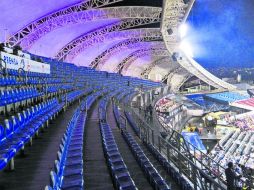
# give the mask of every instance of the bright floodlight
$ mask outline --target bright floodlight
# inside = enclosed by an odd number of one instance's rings
[[[181,38],[185,37],[187,33],[188,27],[186,23],[185,23],[181,25],[180,25],[179,29],[179,33]]]
[[[180,44],[180,49],[188,56],[192,58],[193,56],[193,54],[191,46],[189,45],[190,44],[185,41],[182,41]]]

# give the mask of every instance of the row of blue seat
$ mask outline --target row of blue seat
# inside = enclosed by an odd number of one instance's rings
[[[18,102],[29,99],[38,97],[43,95],[43,93],[38,91],[36,88],[32,88],[31,86],[31,88],[27,88],[13,89],[2,90],[0,96],[0,106],[2,106]]]
[[[152,144],[148,143],[145,141],[143,141],[147,147],[148,149],[154,156],[158,161],[165,169],[170,176],[174,179],[182,190],[192,190],[192,188],[191,186],[183,176],[173,167],[171,165],[167,160],[166,158],[162,156],[158,150]],[[130,113],[126,111],[125,110],[125,114],[128,122],[136,134],[138,137],[139,135],[139,129],[133,119]]]
[[[132,152],[138,163],[142,169],[150,183],[155,189],[166,190],[170,190],[170,188],[166,182],[161,176],[159,173],[146,156],[142,149],[138,144],[131,134],[124,129],[124,127],[120,121],[119,117],[120,115],[118,108],[115,104],[113,107],[113,108],[114,113],[117,123],[120,128],[123,128],[122,133],[123,136],[130,148]],[[120,96],[119,96],[119,97],[123,98]]]
[[[15,78],[17,77],[11,76],[1,76],[0,79],[0,86],[4,86],[15,85],[20,85],[24,83],[21,81],[19,81]]]
[[[44,123],[48,123],[48,121],[52,120],[64,106],[65,104],[64,102],[60,103],[59,104],[56,98],[55,98],[43,103],[41,103],[25,110],[17,114],[17,116],[13,116],[9,119],[4,119],[5,126],[0,126],[0,170],[5,168],[7,164],[16,154],[19,150],[23,149],[25,144],[32,140],[35,133],[38,133],[39,129],[44,126]],[[67,94],[67,101],[70,102],[74,101],[77,98],[85,94],[85,91],[76,90],[71,92]]]
[[[31,85],[44,84],[42,83],[49,84],[58,84],[62,83],[60,84],[66,83],[63,79],[53,78],[49,77],[41,79],[37,77],[27,77],[27,81],[25,81],[25,78],[23,78],[23,85],[26,82],[26,83]]]
[[[63,108],[63,104],[59,104],[55,98],[44,103],[39,104],[24,111],[16,116],[12,116],[12,119],[5,119],[5,127],[0,125],[0,170],[4,169],[9,161],[17,154],[17,152],[23,148],[25,144],[29,142],[29,141],[34,135],[43,125],[44,123],[48,121]]]
[[[76,99],[86,94],[88,94],[92,92],[91,88],[86,88],[88,89],[81,90],[77,90],[69,92],[66,96],[67,97],[63,96],[62,99],[62,101],[65,101],[65,98],[67,98],[67,102],[72,102]]]
[[[37,77],[24,77],[6,76],[2,76],[4,75],[0,76],[0,86],[6,86],[23,85],[27,84],[30,85],[34,85],[46,83],[49,84],[57,84],[68,83],[68,81],[61,79],[49,78],[51,77],[41,79]],[[73,82],[74,81],[69,81],[69,83]]]
[[[144,173],[145,173],[147,178],[153,187],[157,190],[169,190],[171,189],[166,182],[153,165],[150,161],[146,156],[142,149],[130,133],[124,130],[123,129],[122,135],[123,133],[123,136],[130,148],[138,163],[142,169]]]
[[[85,124],[86,116],[86,112],[82,111],[81,112],[82,108],[78,108],[75,112],[71,120],[68,125],[67,129],[62,140],[58,153],[58,160],[55,161],[55,171],[50,172],[51,179],[51,183],[50,181],[51,186],[47,186],[46,189],[55,189],[53,190],[62,189],[62,190],[69,189],[73,189],[80,190],[84,189],[83,170],[83,144]]]
[[[18,70],[11,69],[7,69],[7,73],[10,75],[17,76],[21,75],[24,76],[26,75],[30,77],[48,77],[51,75],[49,74],[41,73],[31,72],[27,72],[25,73],[21,71],[19,74]]]
[[[45,190],[59,190],[57,189],[65,190],[69,189],[82,190],[84,189],[83,162],[83,147],[85,127],[85,123],[87,115],[86,114],[86,110],[89,110],[91,106],[94,102],[101,94],[101,92],[96,92],[86,97],[86,98],[75,112],[70,122],[69,123],[63,138],[62,139],[59,150],[57,154],[58,159],[55,162],[55,170],[50,172],[51,181],[50,182],[50,186],[46,186]],[[90,92],[91,89],[84,90],[80,90],[70,94],[77,97],[81,93],[85,93]]]
[[[167,172],[181,188],[183,190],[192,190],[193,188],[191,186],[183,176],[168,162],[166,158],[162,156],[158,150],[152,144],[144,142],[149,150],[155,157],[166,170]]]
[[[102,137],[103,145],[103,149],[107,162],[108,166],[110,170],[114,185],[117,189],[122,190],[135,190],[137,189],[133,180],[132,179],[119,151],[116,143],[111,129],[109,125],[107,124],[106,119],[106,115],[107,105],[110,98],[110,96],[106,97],[100,101],[99,109],[100,129]]]
[[[54,93],[59,91],[60,90],[73,90],[74,88],[74,86],[69,84],[63,84],[59,85],[60,84],[56,85],[47,86],[47,87],[48,88],[44,87],[43,90],[45,93],[47,90],[47,93]]]

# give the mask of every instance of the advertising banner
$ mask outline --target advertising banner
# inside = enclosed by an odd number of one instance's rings
[[[23,57],[21,57],[3,52],[0,52],[1,61],[4,67],[5,63],[8,69],[12,69],[17,70],[20,68],[24,69],[26,71],[41,73],[50,74],[50,65],[48,64],[43,63],[34,61]]]

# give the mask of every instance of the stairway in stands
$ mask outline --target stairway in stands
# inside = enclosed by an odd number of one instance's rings
[[[125,163],[126,164],[130,174],[135,183],[135,184],[138,188],[139,189],[151,190],[153,189],[147,179],[137,162],[131,151],[128,146],[128,145],[123,138],[115,120],[114,117],[112,106],[112,104],[110,104],[107,111],[107,121],[111,128],[115,138],[118,148]]]
[[[140,139],[135,133],[131,126],[130,126],[128,122],[126,128],[129,133],[131,133],[131,134],[142,149],[145,154],[150,161],[162,177],[166,180],[167,184],[172,188],[170,189],[179,190],[181,189],[172,178],[168,175],[166,170],[164,168],[152,154],[143,143]],[[122,115],[124,114],[122,113],[121,113]]]
[[[172,178],[168,175],[166,171],[163,167],[154,157],[151,153],[138,137],[136,135],[130,125],[127,122],[127,128],[128,132],[130,132],[135,139],[138,144],[139,144],[143,151],[146,155],[150,161],[157,170],[162,177],[166,180],[167,184],[169,184],[173,190],[180,190],[179,186],[178,186]]]
[[[92,107],[88,113],[85,136],[84,158],[84,172],[85,188],[91,190],[112,190],[114,189],[108,168],[107,169],[106,161],[104,157],[102,145],[102,141],[100,133],[99,125],[98,108],[98,102],[96,102]]]

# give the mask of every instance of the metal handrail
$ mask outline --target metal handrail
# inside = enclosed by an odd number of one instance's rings
[[[174,141],[168,142],[160,136],[158,136],[158,143],[156,144],[153,139],[152,143],[150,139],[151,138],[149,134],[152,134],[152,139],[156,138],[154,136],[154,131],[151,127],[150,125],[143,121],[141,116],[139,116],[136,112],[132,111],[135,120],[140,119],[142,124],[138,124],[139,129],[141,134],[139,136],[146,140],[144,141],[150,142],[162,153],[170,160],[177,166],[178,166],[182,165],[177,163],[173,161],[173,158],[169,156],[168,152],[173,151],[177,154],[178,158],[180,156],[183,161],[181,162],[188,162],[189,168],[190,166],[189,171],[193,170],[193,167],[196,171],[196,175],[198,175],[202,174],[203,177],[208,180],[212,183],[214,188],[217,187],[215,188],[225,189],[225,184],[226,184],[225,180],[221,180],[221,176],[217,176],[209,169],[211,168],[207,166],[198,160],[195,156],[199,153],[201,156],[201,161],[205,159],[206,158],[204,153],[193,146],[194,150],[194,154],[195,155],[191,154],[189,148],[190,147],[188,142],[187,142],[183,139],[181,134],[174,130],[170,130],[172,131],[171,136],[177,136],[179,140],[181,137],[184,141],[181,143],[176,141],[176,144],[172,142]],[[194,179],[192,179],[193,175],[189,176],[187,175],[188,178],[201,189],[202,184],[200,184]],[[208,173],[212,173],[216,179],[214,179],[203,171],[204,169],[208,171]],[[206,157],[210,159],[208,159],[208,163],[212,163],[212,159],[210,157]],[[180,173],[188,174],[183,170],[179,167],[179,171],[183,171]],[[177,143],[178,145],[178,150],[176,147]],[[198,177],[194,177],[197,179],[198,181]],[[222,168],[219,164],[217,165]],[[148,132],[151,131],[153,132]]]
[[[193,179],[190,173],[189,177],[185,171],[185,174],[193,183],[196,190],[198,186],[200,189],[204,189],[203,184],[199,181],[202,177],[210,182],[215,189],[218,188],[223,189],[227,188],[225,186],[226,183],[225,178],[222,177],[222,172],[216,173],[210,168],[211,164],[215,165],[218,171],[224,171],[225,169],[217,162],[216,162],[206,154],[201,151],[196,147],[191,145],[190,143],[186,142],[180,133],[169,126],[167,126],[170,137],[170,141],[166,142],[158,133],[158,139],[156,144],[155,141],[154,132],[153,128],[156,127],[159,129],[162,126],[157,117],[156,118],[157,122],[158,122],[157,126],[151,126],[145,121],[143,117],[132,109],[132,108],[125,105],[124,108],[132,113],[133,117],[137,121],[140,133],[139,136],[154,145],[157,149],[161,150],[165,157],[166,155],[169,161],[174,159],[170,157],[166,153],[170,151],[168,147],[175,147],[174,141],[178,144],[179,148],[178,152],[176,152],[177,155],[181,153],[181,157],[184,161],[188,163],[189,167],[188,171],[191,171],[194,167],[196,171],[196,175],[200,176]],[[208,171],[208,173],[213,175],[213,177],[205,173],[204,174],[204,170]],[[166,149],[161,147],[163,145],[159,143],[162,142],[165,144]],[[192,148],[192,154],[189,148]],[[199,157],[195,156],[199,154]],[[182,166],[175,164],[180,167]],[[181,138],[182,144],[180,141]],[[151,139],[153,139],[152,141],[151,143]]]

